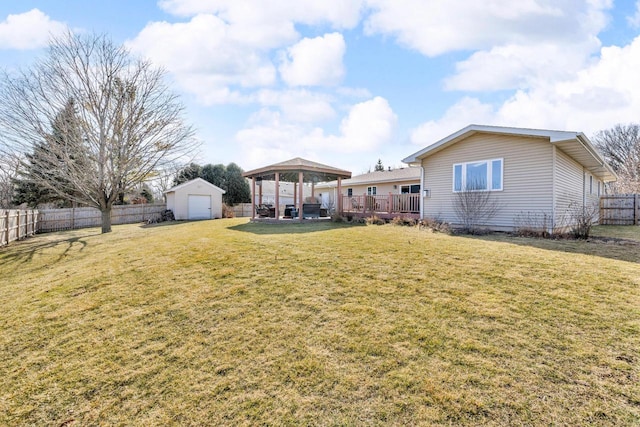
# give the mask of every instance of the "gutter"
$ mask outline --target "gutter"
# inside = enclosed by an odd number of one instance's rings
[[[606,170],[611,173],[612,176],[617,179],[617,176],[614,171],[611,170],[609,166],[601,157],[592,147],[591,144],[586,145],[583,139],[584,135],[582,133],[577,135],[576,140],[580,143],[583,148],[589,152],[589,153],[598,164]]]

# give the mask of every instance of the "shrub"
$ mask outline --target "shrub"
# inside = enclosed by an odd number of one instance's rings
[[[451,228],[448,223],[436,218],[424,218],[418,222],[419,228],[423,228],[431,230],[433,232],[451,233]]]
[[[521,212],[515,216],[514,220],[515,230],[515,234],[524,237],[551,237],[553,225],[552,217],[545,212]]]
[[[491,191],[477,190],[485,187],[480,183],[471,182],[461,191],[454,194],[453,207],[454,212],[462,225],[462,232],[470,234],[481,234],[485,232],[481,227],[495,217],[502,207]]]
[[[331,221],[337,223],[341,223],[345,221],[345,218],[339,214],[337,213],[333,213],[331,216]]]
[[[233,206],[230,206],[225,203],[223,203],[222,208],[222,217],[225,218],[233,218],[235,217],[235,213],[232,207]]]
[[[577,239],[588,239],[590,235],[591,229],[599,214],[599,206],[595,203],[584,205],[577,203],[571,203],[567,209],[567,215],[569,223],[569,229],[571,234]]]
[[[366,224],[369,225],[382,225],[386,224],[386,221],[384,219],[380,218],[376,215],[372,215],[372,216],[366,218]]]
[[[400,217],[394,217],[391,222],[393,225],[402,226],[416,226],[418,223],[418,221],[412,218],[399,216]]]

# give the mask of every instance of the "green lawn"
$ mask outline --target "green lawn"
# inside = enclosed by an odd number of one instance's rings
[[[100,235],[97,228],[41,235],[0,249],[0,425],[363,425],[640,425],[640,227],[598,227],[594,234],[627,239],[615,241],[538,240],[499,235],[478,237],[449,236],[415,228],[321,223],[283,226],[251,224],[245,218],[150,226],[114,226],[112,234]]]

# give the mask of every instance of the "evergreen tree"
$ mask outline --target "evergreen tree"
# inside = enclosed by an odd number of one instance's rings
[[[245,178],[242,175],[243,171],[236,163],[230,163],[226,168],[225,180],[226,187],[222,187],[226,192],[223,197],[226,204],[233,205],[240,203],[247,203],[251,201],[251,190],[249,185]]]
[[[22,165],[22,170],[16,182],[13,202],[18,205],[25,203],[32,208],[44,203],[54,203],[59,207],[67,207],[72,205],[71,200],[75,194],[74,188],[67,178],[67,171],[71,169],[76,170],[83,167],[82,152],[82,140],[79,129],[74,99],[69,99],[62,111],[57,114],[51,125],[52,130],[42,143],[35,145],[33,153],[26,155],[26,161]]]
[[[178,171],[177,175],[175,176],[173,181],[173,185],[179,185],[183,183],[194,179],[202,176],[202,167],[195,163],[190,163],[189,165]]]
[[[379,171],[384,171],[384,167],[381,161],[381,159],[380,158],[374,168],[374,171],[378,172]]]
[[[226,177],[227,171],[224,165],[220,164],[213,165],[211,164],[206,164],[202,169],[201,178],[202,178],[211,183],[222,189],[226,189],[227,185],[226,181]]]

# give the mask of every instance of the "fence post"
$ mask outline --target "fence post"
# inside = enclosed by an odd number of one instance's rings
[[[6,211],[5,223],[5,227],[6,245],[7,243],[8,245],[10,236],[9,237],[10,225],[10,211],[8,208]]]
[[[634,197],[634,210],[633,219],[634,219],[633,223],[634,225],[638,225],[639,224],[640,210],[640,206],[639,202],[640,194],[635,194]]]

